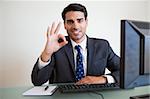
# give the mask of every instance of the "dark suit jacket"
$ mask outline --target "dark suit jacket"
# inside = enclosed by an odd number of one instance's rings
[[[75,75],[75,67],[73,51],[72,45],[69,38],[67,36],[68,43],[52,55],[51,62],[46,66],[41,69],[38,68],[38,59],[34,66],[31,77],[32,79],[32,83],[35,85],[41,85],[49,80],[51,84],[52,83],[66,83],[76,82]],[[99,76],[104,74],[105,70],[105,68],[108,68],[111,72],[110,76],[111,74],[115,79],[117,81],[119,81],[119,77],[120,61],[119,57],[114,53],[109,44],[108,41],[102,39],[90,38],[87,37],[87,75],[94,76]]]

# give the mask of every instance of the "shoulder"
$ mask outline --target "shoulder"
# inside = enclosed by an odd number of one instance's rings
[[[106,45],[104,44],[109,45],[109,42],[105,39],[95,38],[91,38],[90,36],[89,41],[90,41],[96,44],[103,44]]]

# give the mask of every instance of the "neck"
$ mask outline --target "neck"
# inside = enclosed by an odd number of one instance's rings
[[[86,37],[86,35],[85,35],[81,38],[83,39],[80,39],[73,42],[76,42],[78,44],[82,42]]]

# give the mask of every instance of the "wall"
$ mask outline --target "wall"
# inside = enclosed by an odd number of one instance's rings
[[[2,1],[0,10],[1,36],[1,44],[0,42],[1,48],[1,61],[0,68],[1,76],[0,74],[1,80],[0,87],[24,86],[32,85],[30,76],[33,66],[44,47],[46,39],[46,30],[48,26],[54,21],[62,21],[61,16],[62,9],[71,2],[63,1],[44,1],[46,2],[38,1],[32,1],[28,2],[22,1],[21,2],[17,1]],[[148,20],[147,14],[148,10],[148,5],[146,0],[142,1],[91,1],[81,2],[86,6],[89,13],[89,17],[88,18],[89,22],[87,32],[87,36],[102,38],[107,39],[110,43],[114,51],[120,56],[120,20],[123,19],[146,20]],[[60,33],[64,34],[66,35],[65,31],[62,25]]]
[[[148,19],[150,22],[150,1],[148,1],[148,13],[147,11],[148,15]]]
[[[1,62],[2,56],[1,58],[2,52],[2,30],[1,32],[2,28],[2,22],[1,24],[2,18],[2,14],[1,16],[2,12],[2,7],[0,2],[0,84],[2,81],[2,60]]]
[[[2,22],[1,24],[2,20],[2,6],[0,2],[0,85],[2,85],[2,56],[1,58],[2,52]]]

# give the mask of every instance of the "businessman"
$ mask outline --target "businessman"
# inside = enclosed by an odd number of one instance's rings
[[[57,26],[54,22],[51,27],[48,27],[47,34],[47,41],[44,49],[34,66],[31,76],[32,80],[32,82],[35,86],[39,86],[43,84],[48,81],[50,82],[48,83],[71,83],[73,82],[79,84],[93,84],[100,83],[98,84],[111,83],[118,82],[119,80],[119,75],[120,61],[119,57],[115,54],[107,41],[103,39],[91,38],[86,35],[86,30],[88,23],[88,14],[86,9],[83,5],[76,3],[72,3],[65,7],[62,13],[62,17],[64,22],[64,27],[66,30],[69,36],[65,36],[61,34],[58,34],[61,24],[60,22]],[[106,68],[112,72],[109,74],[105,74],[105,70]]]

